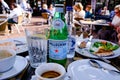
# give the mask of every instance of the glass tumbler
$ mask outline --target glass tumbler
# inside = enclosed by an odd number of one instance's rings
[[[34,68],[38,67],[40,64],[48,62],[47,61],[47,42],[48,40],[47,39],[48,29],[43,29],[43,27],[39,28],[40,27],[35,27],[37,28],[25,29],[25,30],[27,41],[29,55],[30,65]]]

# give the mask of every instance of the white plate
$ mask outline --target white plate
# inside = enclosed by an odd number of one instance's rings
[[[21,37],[17,38],[13,38],[4,40],[0,40],[0,43],[10,41],[8,42],[12,42],[16,44],[20,44],[21,42],[25,44],[17,46],[16,47],[16,54],[19,54],[24,52],[28,50],[27,44],[26,37]],[[16,41],[15,42],[15,40],[16,40]]]
[[[27,67],[28,62],[26,58],[20,56],[16,56],[16,60],[14,65],[13,68],[6,72],[2,73],[2,75],[0,75],[0,80],[7,79],[11,77],[15,76],[25,69],[26,65]]]
[[[79,43],[80,45],[80,41],[78,41],[76,45],[76,49],[75,47],[76,52],[84,56],[94,58],[99,58],[89,53],[89,51],[86,51],[83,47],[81,50],[78,46]],[[120,51],[119,53],[120,49],[120,46],[118,49],[113,51],[114,55],[109,56],[105,56],[104,58],[109,59],[114,58],[120,56]],[[92,44],[97,41],[106,41],[104,40],[96,39],[92,39]],[[81,43],[83,41],[87,41],[89,39],[85,39],[81,40]],[[111,42],[114,46],[115,44]],[[107,42],[109,42],[108,40]]]
[[[120,75],[117,74],[117,75],[109,73],[108,71],[103,70],[93,67],[89,64],[89,59],[85,59],[83,60],[79,60],[75,61],[68,65],[67,72],[68,70],[68,74],[72,79],[70,80],[120,80]],[[102,65],[102,66],[110,69],[117,70],[116,68],[108,64],[101,61],[96,60]]]
[[[28,47],[27,47],[27,41],[26,41],[26,37],[14,38],[11,40],[16,43],[15,44],[20,44],[20,42],[24,43],[24,45],[15,46],[18,48],[16,49],[17,54],[24,52],[28,50]],[[19,41],[21,41],[19,42]],[[16,40],[16,41],[15,41]],[[18,41],[18,42],[17,41]]]

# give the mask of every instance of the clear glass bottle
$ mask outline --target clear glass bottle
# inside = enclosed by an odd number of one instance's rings
[[[75,46],[76,40],[75,39],[76,33],[76,29],[73,25],[73,14],[72,1],[69,1],[69,4],[66,5],[66,21],[67,23],[69,36],[68,37],[68,46],[69,50],[67,54],[67,58],[73,58],[75,54]],[[68,0],[66,0],[66,1],[67,1]]]
[[[59,2],[59,0],[55,0],[58,1],[56,5],[55,3],[55,10],[56,8],[55,14],[52,21],[50,30],[49,45],[49,62],[53,62],[58,63],[64,66],[66,65],[67,59],[68,45],[68,32],[66,23],[65,16],[63,10],[64,12],[64,7],[63,9],[64,5],[62,4],[58,4]]]

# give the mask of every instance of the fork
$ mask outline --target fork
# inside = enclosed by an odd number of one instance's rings
[[[18,40],[14,40],[14,42],[18,42],[16,44],[16,46],[25,45],[25,43],[21,41]]]

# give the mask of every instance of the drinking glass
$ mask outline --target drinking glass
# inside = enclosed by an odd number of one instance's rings
[[[27,39],[28,49],[29,55],[30,65],[34,68],[38,67],[40,64],[48,62],[47,61],[47,35],[48,29],[42,29],[43,27],[38,28],[40,27],[35,27],[37,28],[25,29],[25,31]]]

